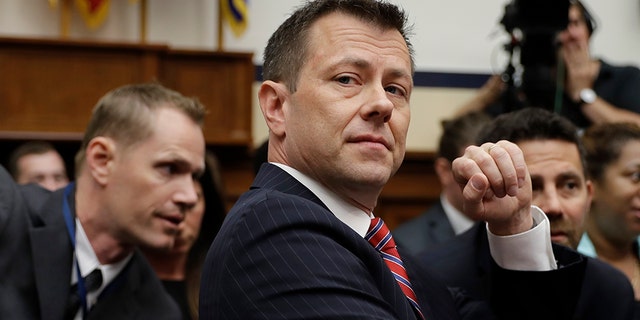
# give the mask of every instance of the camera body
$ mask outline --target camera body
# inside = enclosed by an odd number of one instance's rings
[[[511,42],[504,47],[510,52],[509,65],[503,78],[509,79],[510,97],[504,101],[507,110],[513,110],[518,105],[542,107],[548,109],[553,109],[556,91],[556,72],[558,43],[557,38],[558,33],[567,28],[570,0],[513,0],[505,6],[505,12],[500,22],[511,36]],[[514,52],[516,48],[519,55],[518,63],[520,68],[514,66]],[[514,75],[516,69],[521,70],[520,74]]]
[[[504,26],[505,30],[511,34],[516,30],[520,30],[521,38],[517,45],[520,47],[520,62],[523,66],[538,65],[555,65],[557,44],[556,39],[557,33],[567,28],[568,22],[568,15],[570,4],[570,0],[514,0],[505,6],[505,13],[500,22]]]

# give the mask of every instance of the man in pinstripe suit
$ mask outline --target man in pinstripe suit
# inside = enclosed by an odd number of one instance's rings
[[[402,163],[410,115],[409,105],[414,67],[412,49],[407,37],[406,16],[397,6],[374,0],[318,0],[306,4],[293,13],[270,38],[264,54],[264,81],[259,90],[260,106],[270,130],[268,155],[269,163],[263,164],[250,190],[241,197],[228,215],[207,256],[201,281],[200,316],[205,319],[421,319],[457,319],[464,317],[471,319],[494,316],[486,306],[471,303],[457,290],[454,295],[429,272],[420,270],[401,252],[410,283],[417,297],[419,309],[412,306],[378,252],[365,239],[379,194],[385,184]],[[580,282],[580,259],[569,254],[562,262],[568,266],[556,271],[536,272],[536,282],[518,270],[552,270],[558,268],[550,245],[539,238],[549,234],[548,222],[542,212],[531,208],[531,182],[520,150],[512,143],[502,141],[468,149],[465,156],[454,161],[454,176],[464,188],[465,206],[469,213],[488,221],[498,277],[509,280],[499,282],[491,302],[497,316],[505,319],[544,318],[545,313],[532,312],[532,305],[554,308],[559,304],[572,307],[572,297],[579,288],[567,284]],[[527,295],[526,286],[549,285],[552,280],[568,297],[563,301],[546,301],[544,297]],[[562,315],[561,310],[548,310]]]

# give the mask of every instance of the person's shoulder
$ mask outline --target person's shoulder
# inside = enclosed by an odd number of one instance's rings
[[[583,256],[586,261],[586,266],[577,309],[577,314],[583,314],[585,319],[599,319],[606,317],[609,319],[631,319],[637,304],[634,297],[634,291],[630,282],[624,274],[612,266],[596,258]]]
[[[429,211],[428,210],[413,218],[402,223],[395,228],[394,228],[393,232],[394,237],[413,237],[414,235],[424,233],[427,226],[428,218]]]
[[[144,314],[153,319],[179,319],[181,315],[180,309],[170,295],[165,289],[158,277],[156,276],[154,271],[140,252],[136,250],[130,261],[131,265],[123,270],[129,273],[124,279],[130,282],[129,285],[134,289],[128,293],[132,294],[131,299],[135,300],[136,304]]]
[[[34,183],[19,186],[21,192],[27,201],[26,202],[29,208],[33,212],[39,212],[52,194],[53,192],[49,190],[44,188],[38,184]]]
[[[637,65],[621,64],[612,64],[607,61],[603,59],[599,59],[601,66],[601,75],[606,77],[610,77],[616,74],[616,77],[623,78],[636,77],[640,76],[640,69]]]
[[[476,223],[470,229],[463,233],[437,245],[421,252],[416,255],[417,260],[423,265],[427,266],[431,269],[446,273],[455,270],[462,272],[471,268],[488,263],[490,255],[487,237],[484,224],[482,223]]]
[[[632,293],[632,288],[628,279],[622,272],[609,264],[595,258],[584,256],[584,259],[586,259],[587,265],[585,272],[585,280],[594,279],[593,283],[604,290],[603,292],[623,292]]]

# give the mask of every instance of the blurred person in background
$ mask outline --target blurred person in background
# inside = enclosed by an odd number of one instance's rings
[[[15,149],[11,154],[9,158],[8,169],[15,181],[19,184],[23,184],[36,183],[49,190],[54,191],[67,185],[69,181],[64,161],[62,157],[51,143],[43,141],[30,141],[22,144]]]
[[[511,91],[507,84],[501,79],[501,75],[494,75],[482,86],[476,95],[459,109],[456,114],[463,114],[470,111],[484,110],[493,116],[531,106],[540,107],[538,102],[544,95],[546,103],[541,103],[545,107],[549,107],[570,120],[580,128],[586,128],[593,124],[601,123],[629,121],[640,124],[640,70],[635,66],[619,66],[610,64],[603,59],[592,57],[590,51],[590,39],[596,28],[596,20],[581,1],[571,0],[569,8],[568,27],[557,35],[559,46],[556,65],[548,71],[547,75],[529,82],[536,88],[536,94],[528,97],[521,91],[517,91],[516,97],[512,99],[508,96]],[[561,106],[552,107],[556,104],[556,93],[557,89],[562,89]],[[555,78],[560,72],[564,73],[564,83],[556,83]]]
[[[594,195],[590,211],[585,222],[585,232],[577,250],[586,255],[599,258],[615,267],[624,273],[630,281],[634,289],[636,300],[640,300],[640,253],[638,243],[638,235],[640,235],[640,127],[632,123],[613,123],[593,126],[585,131],[583,139],[587,155],[587,165],[594,187]]]
[[[466,147],[473,144],[483,126],[491,120],[489,116],[481,112],[471,112],[449,120],[442,121],[442,132],[439,142],[434,168],[440,182],[442,190],[439,200],[426,211],[417,217],[403,223],[392,231],[396,244],[404,248],[411,254],[415,254],[464,232],[474,224],[475,220],[465,214],[462,207],[463,200],[461,188],[454,179],[452,171],[452,161],[463,154]]]

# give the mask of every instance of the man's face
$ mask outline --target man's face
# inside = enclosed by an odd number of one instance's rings
[[[586,22],[585,18],[582,13],[579,7],[575,5],[571,5],[569,9],[569,21],[567,29],[563,30],[559,35],[559,41],[565,46],[588,47],[588,42],[590,37],[588,28]]]
[[[589,208],[592,195],[592,189],[591,182],[585,179],[584,173],[577,146],[569,142],[557,140],[534,140],[517,143],[523,152],[532,180],[533,199],[532,203],[542,209],[549,218],[551,226],[551,241],[576,249],[582,235],[584,220]]]
[[[189,118],[178,110],[168,107],[164,107],[155,111],[153,118],[154,124],[153,134],[145,140],[125,149],[117,143],[109,168],[109,175],[103,191],[107,200],[105,204],[111,230],[119,240],[126,244],[138,245],[158,249],[168,249],[172,247],[181,223],[190,207],[195,205],[198,198],[194,185],[194,177],[204,170],[204,151],[205,145],[201,128]]]
[[[297,90],[284,105],[286,128],[284,146],[289,165],[314,178],[338,194],[344,195],[355,204],[371,209],[384,185],[399,167],[404,157],[406,137],[410,118],[409,100],[413,85],[410,55],[404,39],[397,30],[381,30],[350,16],[334,13],[321,18],[311,26],[308,56],[299,76]]]
[[[184,254],[188,253],[198,237],[201,227],[202,220],[205,213],[205,205],[206,207],[203,190],[199,182],[194,181],[194,185],[198,198],[196,205],[187,211],[184,221],[180,225],[178,234],[177,234],[175,246],[173,247],[172,252]]]
[[[622,147],[619,158],[604,168],[603,178],[594,182],[595,192],[591,213],[591,217],[595,219],[602,232],[609,238],[626,242],[637,237],[640,233],[640,141],[635,140],[627,143]]]
[[[64,162],[61,157],[57,152],[52,150],[41,154],[29,154],[20,158],[17,163],[19,174],[16,178],[16,183],[21,184],[36,183],[49,190],[54,191],[67,185],[69,181],[66,172]]]

